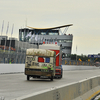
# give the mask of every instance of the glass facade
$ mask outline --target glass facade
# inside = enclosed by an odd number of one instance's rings
[[[59,35],[59,31],[57,30],[36,30],[32,29],[34,30],[28,29],[19,29],[19,40],[21,41],[25,41],[23,42],[28,41],[30,41],[30,37],[26,37],[28,38],[25,37],[29,34],[30,31],[32,36],[32,34],[37,35],[37,34],[40,35]]]
[[[30,37],[25,37],[29,34],[29,30],[20,30],[19,33],[19,40],[21,41],[25,41],[23,42],[28,41],[29,41]]]

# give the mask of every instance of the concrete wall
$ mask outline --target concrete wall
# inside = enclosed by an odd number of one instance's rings
[[[35,93],[21,97],[13,99],[14,100],[90,100],[96,96],[100,91],[100,76],[94,76],[96,77],[92,77],[88,79],[87,79],[74,83],[65,85],[58,87],[56,87],[46,90]]]
[[[7,73],[15,73],[24,72],[25,64],[0,64],[0,74]]]
[[[77,65],[63,65],[63,70],[67,70],[65,71],[72,70],[90,70],[99,69],[100,67],[93,66],[89,66]]]
[[[0,64],[0,74],[5,73],[15,73],[24,72],[25,64]],[[91,66],[81,66],[67,65],[62,65],[64,71],[73,70],[90,70],[99,69],[99,67]]]

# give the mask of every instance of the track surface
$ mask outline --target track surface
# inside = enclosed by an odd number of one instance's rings
[[[35,79],[31,78],[30,81],[27,81],[26,79],[26,75],[23,74],[25,73],[9,74],[1,74],[0,77],[0,97],[3,96],[5,97],[5,100],[11,100],[11,99],[19,97],[25,95],[41,91],[42,90],[48,89],[50,88],[59,86],[74,82],[76,82],[84,79],[87,78],[95,76],[100,75],[100,69],[96,70],[82,70],[68,71],[64,71],[63,74],[63,78],[61,79],[54,79],[54,81],[50,81],[50,79]]]

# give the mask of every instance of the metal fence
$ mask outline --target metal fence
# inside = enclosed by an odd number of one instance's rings
[[[25,63],[25,55],[27,54],[19,52],[17,52],[19,53],[15,52],[0,52],[0,63]]]
[[[25,60],[26,52],[21,52],[9,51],[5,51],[5,52],[2,50],[0,50],[0,63],[25,63]],[[63,65],[85,65],[92,66],[95,64],[92,62],[78,61],[69,60],[63,59],[62,62]]]
[[[16,51],[13,51],[0,49],[0,63],[25,63],[26,49],[25,47],[24,50],[20,50],[20,49]],[[35,46],[31,48],[38,48],[38,45],[33,45]],[[31,45],[32,47],[31,43],[29,47],[27,47],[27,49],[30,48]]]

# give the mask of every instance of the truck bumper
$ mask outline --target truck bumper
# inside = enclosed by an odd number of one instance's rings
[[[41,71],[41,69],[31,69],[25,68],[25,75],[36,76],[48,76],[49,77],[54,76],[53,71],[51,69],[50,72],[43,72],[47,70]]]

